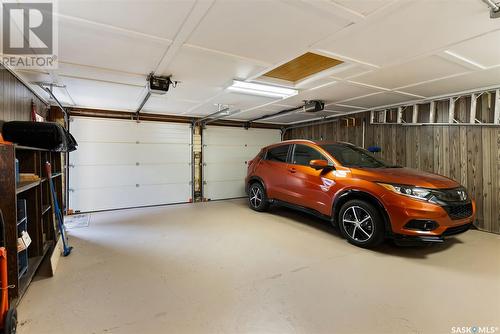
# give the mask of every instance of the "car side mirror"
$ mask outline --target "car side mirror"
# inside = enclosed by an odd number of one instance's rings
[[[381,152],[381,147],[377,146],[369,146],[367,150],[372,153],[377,153]]]
[[[334,169],[334,167],[332,163],[326,160],[311,160],[309,164],[309,166],[317,170],[325,169],[330,168],[330,169]]]

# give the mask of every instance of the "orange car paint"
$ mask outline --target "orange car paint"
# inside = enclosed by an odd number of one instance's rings
[[[335,199],[341,194],[348,190],[358,190],[369,194],[375,198],[381,203],[387,214],[393,234],[412,236],[439,236],[448,228],[474,222],[476,207],[472,199],[472,216],[462,219],[452,220],[442,206],[396,193],[387,189],[378,183],[400,184],[435,189],[448,189],[460,187],[460,183],[443,176],[407,168],[350,168],[342,166],[335,158],[318,145],[334,143],[314,142],[306,140],[290,140],[266,147],[256,158],[249,162],[247,184],[256,179],[262,180],[269,199],[275,199],[314,210],[326,216],[333,217],[337,213],[333,211]],[[309,166],[297,165],[286,162],[263,160],[260,155],[266,150],[284,144],[300,144],[312,147],[326,157],[333,165],[335,169],[315,169]],[[438,223],[439,227],[431,231],[422,231],[403,228],[405,224],[414,219],[429,219]]]

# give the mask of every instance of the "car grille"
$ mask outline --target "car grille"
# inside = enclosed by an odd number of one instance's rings
[[[466,231],[472,226],[472,223],[468,223],[468,224],[452,227],[447,228],[443,234],[443,236],[450,236],[465,232]]]
[[[448,214],[452,220],[456,220],[466,218],[471,216],[472,214],[472,203],[468,202],[470,203],[460,204],[449,204],[445,206],[444,207]]]
[[[467,201],[468,197],[466,189],[462,187],[457,187],[459,188],[445,189],[435,189],[432,191],[434,196],[440,201],[446,203],[460,202],[462,203],[466,201]]]

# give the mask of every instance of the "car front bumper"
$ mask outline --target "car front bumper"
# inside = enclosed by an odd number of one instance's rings
[[[472,208],[470,214],[455,216],[442,206],[396,194],[391,194],[383,197],[383,202],[390,221],[392,236],[396,239],[406,241],[404,240],[431,242],[441,242],[448,237],[465,232],[472,226],[475,219],[476,206],[473,200],[463,203],[464,206],[470,204]],[[412,220],[435,222],[438,226],[429,231],[418,230],[409,228],[406,226]]]

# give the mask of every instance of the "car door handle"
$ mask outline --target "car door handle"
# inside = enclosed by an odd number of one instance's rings
[[[296,169],[295,168],[291,168],[287,170],[291,173],[296,173]]]

